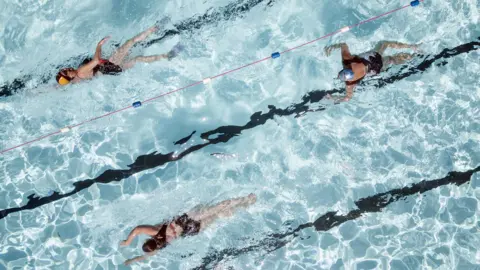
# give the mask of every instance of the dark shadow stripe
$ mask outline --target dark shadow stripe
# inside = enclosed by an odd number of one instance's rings
[[[180,22],[173,25],[175,29],[169,29],[158,34],[160,38],[156,38],[139,45],[143,47],[148,47],[165,39],[166,38],[181,34],[192,34],[196,31],[206,26],[216,25],[222,22],[242,18],[245,14],[265,0],[241,0],[216,9],[210,8],[204,15],[198,15]],[[0,87],[0,97],[5,96],[10,96],[21,90],[26,88],[27,84],[31,84],[30,88],[36,88],[49,82],[55,77],[59,69],[66,67],[78,66],[89,54],[84,54],[74,57],[72,57],[61,65],[53,66],[53,65],[47,68],[50,72],[39,75],[35,75],[31,74],[22,76],[15,79],[11,82],[5,84]],[[266,6],[271,7],[275,1],[269,1]],[[116,48],[121,44],[115,44]]]
[[[256,241],[257,243],[241,248],[229,248],[218,251],[211,251],[207,256],[202,259],[202,264],[194,269],[212,269],[220,262],[251,252],[258,252],[265,255],[283,247],[293,240],[298,236],[298,232],[307,228],[313,228],[317,231],[327,231],[346,222],[360,218],[364,214],[369,213],[380,212],[386,207],[392,203],[401,199],[405,199],[409,196],[416,194],[421,194],[439,187],[453,184],[459,186],[464,184],[470,181],[474,173],[480,172],[480,165],[474,169],[463,172],[449,172],[446,177],[439,179],[429,181],[425,180],[409,186],[392,190],[361,199],[355,202],[357,209],[351,211],[345,215],[339,215],[336,211],[326,213],[318,218],[314,222],[310,222],[300,225],[294,229],[289,229],[287,232],[270,234],[266,238]]]
[[[187,140],[190,140],[192,136],[197,132],[195,131],[193,131],[190,135],[175,142],[174,141],[174,145],[181,145],[187,142],[189,141]]]
[[[191,153],[199,150],[211,144],[225,143],[234,137],[240,135],[242,131],[250,129],[264,124],[276,116],[284,116],[295,115],[296,117],[301,116],[308,112],[312,112],[325,110],[325,106],[319,106],[315,108],[310,107],[324,98],[329,93],[334,93],[343,92],[344,90],[315,90],[308,93],[302,98],[302,102],[292,105],[284,109],[279,109],[272,105],[268,105],[269,111],[265,113],[257,112],[252,115],[249,122],[242,126],[231,125],[227,126],[222,126],[216,129],[200,134],[200,138],[208,140],[206,143],[195,145],[186,149],[177,156],[172,152],[165,154],[155,152],[138,157],[133,164],[129,165],[129,169],[121,170],[107,170],[95,179],[91,179],[80,181],[73,183],[74,189],[66,194],[60,194],[56,192],[46,197],[37,198],[34,194],[28,196],[28,201],[26,205],[19,207],[10,208],[0,211],[0,219],[4,218],[9,214],[24,210],[33,209],[64,198],[70,196],[88,188],[95,183],[104,183],[117,182],[129,177],[136,173],[164,165],[171,162],[179,160]],[[388,78],[376,81],[381,85],[385,85],[395,82],[411,75],[420,73],[437,61],[443,57],[427,56],[418,66],[423,67],[415,69],[406,76],[399,74],[395,74]],[[455,47],[452,49],[446,49],[440,53],[448,57],[476,50],[480,47],[480,42],[472,42]],[[383,80],[389,83],[382,84]],[[393,77],[397,79],[390,79]]]
[[[245,14],[265,0],[248,0],[246,1],[242,1],[231,3],[216,10],[210,8],[205,14],[190,18],[176,24],[174,24],[175,30],[168,30],[157,39],[153,39],[145,43],[144,46],[147,47],[158,42],[167,37],[180,34],[190,34],[197,30],[202,28],[207,25],[214,26],[222,22],[227,21],[234,20],[238,18],[243,18]],[[270,7],[273,6],[274,1],[269,1],[266,6]]]

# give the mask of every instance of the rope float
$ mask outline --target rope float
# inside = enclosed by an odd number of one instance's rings
[[[214,76],[205,78],[201,80],[188,85],[153,97],[142,101],[136,101],[132,103],[132,105],[101,115],[84,121],[73,125],[67,126],[56,131],[12,147],[0,151],[0,155],[13,150],[33,143],[58,134],[67,133],[73,129],[80,126],[111,115],[116,114],[131,108],[139,108],[144,104],[155,100],[164,96],[169,95],[182,90],[201,84],[207,85],[214,79],[224,76],[228,74],[265,61],[271,59],[277,59],[283,54],[334,35],[347,32],[354,28],[366,23],[376,20],[380,18],[404,9],[408,7],[415,7],[425,0],[415,0],[410,2],[410,4],[398,8],[360,22],[356,24],[344,27],[338,30],[318,38],[299,45],[281,52],[273,52],[270,56],[222,73]]]

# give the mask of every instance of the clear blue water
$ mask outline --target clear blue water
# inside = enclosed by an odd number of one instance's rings
[[[276,117],[224,143],[207,146],[180,160],[139,172],[117,182],[95,184],[71,196],[33,209],[13,213],[0,220],[0,269],[125,269],[124,260],[140,254],[141,240],[126,249],[117,246],[137,224],[154,224],[197,206],[255,192],[259,199],[254,206],[238,212],[234,217],[220,220],[197,236],[180,240],[147,261],[128,266],[135,269],[189,269],[202,265],[202,259],[219,250],[253,245],[265,235],[311,221],[329,211],[345,213],[355,208],[355,200],[425,180],[441,178],[451,171],[466,171],[480,165],[479,53],[475,51],[448,59],[446,65],[435,65],[425,71],[379,88],[367,86],[357,92],[351,102],[335,106],[325,102],[326,110],[308,113],[301,117]],[[98,1],[0,0],[0,81],[2,85],[24,74],[32,74],[34,79],[20,92],[8,97],[0,97],[0,148],[4,149],[58,129],[113,110],[267,56],[272,52],[294,46],[408,3],[403,1],[262,1],[233,17],[234,8],[251,1]],[[323,53],[323,46],[336,42],[347,42],[354,54],[369,50],[380,40],[394,40],[409,43],[423,43],[423,52],[434,55],[447,48],[470,42],[480,36],[478,0],[428,1],[420,7],[403,11],[283,56],[216,80],[211,85],[194,87],[149,104],[81,127],[64,136],[57,136],[0,156],[0,210],[26,205],[29,195],[48,196],[51,192],[68,193],[76,182],[97,178],[109,169],[124,170],[140,156],[152,153],[180,153],[190,146],[205,143],[200,134],[222,126],[246,124],[256,111],[268,112],[268,104],[282,109],[301,101],[304,95],[314,90],[341,87],[333,78],[341,67],[339,52],[327,58]],[[307,229],[283,247],[269,253],[259,248],[222,260],[214,269],[333,269],[480,269],[479,173],[467,184],[459,186],[448,185],[392,204],[379,213],[370,213],[324,232]],[[172,19],[166,29],[175,29],[175,24],[218,11],[224,15],[185,25],[187,29],[145,49],[135,48],[134,53],[153,54],[164,53],[179,41],[186,46],[184,53],[174,60],[138,66],[117,77],[106,76],[62,89],[56,87],[53,78],[46,84],[38,84],[39,77],[72,58],[91,52],[103,36],[112,35],[112,43],[124,41],[166,15]],[[195,130],[196,134],[184,145],[172,144]],[[214,151],[232,155],[221,158],[210,156]],[[113,47],[105,46],[105,55],[112,51]]]

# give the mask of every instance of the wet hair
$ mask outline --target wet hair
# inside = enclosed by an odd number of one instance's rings
[[[143,244],[142,249],[145,253],[151,252],[164,248],[167,244],[165,238],[157,239],[152,238],[150,239],[149,239]]]
[[[63,69],[62,69],[57,73],[56,78],[57,83],[59,83],[60,78],[63,77],[68,80],[70,81],[74,78],[69,77],[67,74],[68,70],[69,71],[75,70],[72,68],[65,68]]]
[[[157,244],[155,240],[153,239],[149,239],[143,244],[142,249],[145,253],[151,252],[157,249]]]

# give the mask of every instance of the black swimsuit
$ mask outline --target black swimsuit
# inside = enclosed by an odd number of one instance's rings
[[[121,67],[107,60],[105,63],[95,66],[93,70],[93,75],[96,75],[98,71],[105,75],[117,75],[123,71]],[[80,66],[84,65],[88,63],[93,59],[91,58],[86,58],[82,63]]]
[[[97,65],[93,70],[93,74],[96,75],[96,74],[99,70],[102,74],[107,75],[117,75],[123,71],[121,67],[107,60],[105,63]]]
[[[157,248],[163,248],[166,244],[166,231],[168,226],[165,224],[163,224],[161,228],[157,234],[153,237],[151,238],[154,239],[157,244]],[[160,240],[163,239],[164,239],[164,241]]]
[[[182,216],[178,217],[171,222],[173,222],[181,227],[183,231],[181,235],[178,236],[191,236],[196,234],[200,231],[201,225],[200,221],[197,221],[190,218],[187,214],[183,214]],[[164,224],[163,224],[159,231],[153,238],[157,243],[162,243],[161,239],[167,239],[166,236],[166,231],[170,223],[166,223]]]
[[[345,69],[346,68],[351,68],[351,64],[354,63],[360,63],[364,64],[367,68],[366,75],[372,75],[380,73],[383,67],[383,65],[382,56],[377,52],[368,52],[359,55],[355,55],[352,59],[345,60],[344,59],[342,63]],[[355,81],[350,82],[346,82],[347,85],[357,84],[360,80],[362,80],[365,76]]]

